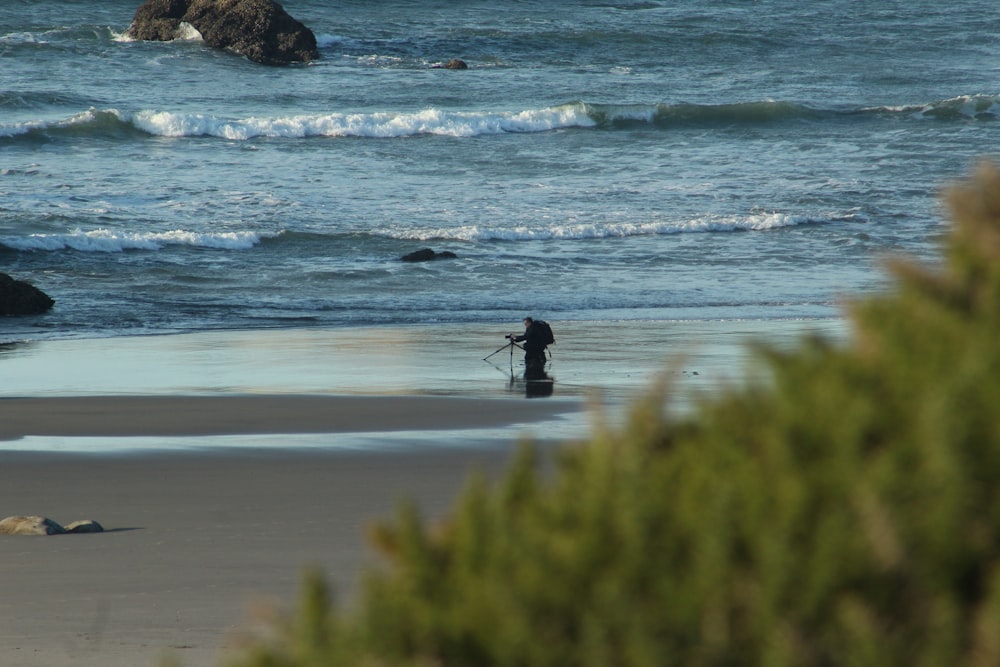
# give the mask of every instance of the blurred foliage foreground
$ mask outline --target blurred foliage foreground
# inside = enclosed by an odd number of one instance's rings
[[[688,417],[665,417],[662,391],[636,407],[622,430],[601,429],[590,442],[560,450],[553,474],[541,475],[527,446],[502,481],[493,486],[472,480],[444,524],[428,525],[411,506],[374,531],[374,542],[391,562],[384,572],[369,574],[356,608],[338,612],[318,576],[307,580],[299,611],[270,638],[249,646],[231,664],[242,666],[397,665],[420,666],[667,666],[1000,665],[1000,171],[987,163],[947,196],[954,223],[940,271],[899,262],[890,266],[896,284],[891,293],[851,304],[852,342],[849,347],[807,338],[793,352],[757,351],[771,381],[735,388],[702,403]]]

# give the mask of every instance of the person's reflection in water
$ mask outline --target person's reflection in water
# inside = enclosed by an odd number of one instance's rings
[[[552,396],[554,389],[554,380],[545,371],[543,366],[530,364],[526,368],[524,375],[525,395],[528,398],[535,398]]]

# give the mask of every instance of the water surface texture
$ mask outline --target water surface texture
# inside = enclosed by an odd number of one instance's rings
[[[283,7],[317,33],[322,59],[307,65],[275,69],[207,47],[189,32],[170,43],[143,43],[123,37],[138,1],[6,0],[0,10],[0,270],[34,283],[58,301],[47,316],[0,320],[0,341],[234,329],[476,323],[509,327],[527,313],[553,321],[825,319],[838,316],[842,295],[876,291],[886,283],[879,262],[889,252],[935,261],[944,227],[939,190],[996,149],[1000,131],[1000,16],[994,2],[733,0],[617,2],[452,2],[287,0]],[[458,259],[412,264],[398,258],[423,246],[456,253]],[[453,57],[467,61],[465,72],[435,68]]]

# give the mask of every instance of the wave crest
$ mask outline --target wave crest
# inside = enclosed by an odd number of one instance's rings
[[[569,127],[594,125],[580,104],[508,113],[498,112],[454,112],[432,108],[410,113],[381,112],[367,113],[338,113],[292,116],[281,118],[251,118],[239,120],[228,120],[209,115],[160,112],[139,112],[127,117],[136,127],[150,134],[161,136],[214,136],[231,140],[243,140],[259,137],[279,138],[342,137],[394,138],[421,135],[436,135],[466,137],[514,132],[538,132]]]
[[[575,128],[612,130],[642,124],[665,130],[681,126],[752,125],[803,120],[841,119],[854,115],[887,114],[946,120],[987,120],[1000,118],[1000,95],[966,95],[919,105],[887,106],[852,109],[820,109],[790,102],[766,101],[725,104],[596,104],[579,101],[555,106],[517,111],[455,111],[432,108],[409,112],[323,113],[270,117],[226,118],[210,114],[144,110],[130,112],[95,108],[57,121],[29,121],[0,126],[0,137],[41,136],[91,133],[97,136],[128,137],[136,133],[166,137],[214,137],[235,141],[257,138],[357,137],[362,138],[398,138],[425,135],[469,137],[510,133],[534,133]],[[18,95],[0,98],[0,106],[24,107],[29,104]]]
[[[720,104],[663,103],[650,105],[587,105],[589,115],[601,126],[619,126],[640,123],[666,128],[681,125],[738,125],[777,122],[798,118],[819,118],[824,112],[799,104],[777,101],[757,101],[751,102]]]
[[[113,253],[134,250],[156,251],[168,246],[187,246],[211,249],[240,250],[248,249],[258,244],[266,236],[253,232],[227,232],[205,233],[177,230],[162,232],[147,232],[141,233],[114,231],[103,228],[89,231],[77,230],[67,234],[33,234],[25,236],[0,236],[0,246],[19,251],[52,251],[73,250],[83,252],[96,252]]]
[[[884,106],[871,108],[863,110],[868,112],[902,114],[914,117],[944,120],[994,120],[1000,117],[1000,95],[982,94],[964,95],[923,104],[895,106]]]
[[[389,238],[424,241],[439,240],[452,240],[476,242],[497,241],[578,240],[643,236],[669,235],[688,233],[760,231],[827,222],[827,219],[778,213],[761,213],[744,216],[710,217],[683,221],[632,223],[583,224],[570,224],[536,228],[525,226],[504,228],[470,225],[449,229],[386,231],[383,235]]]
[[[52,134],[64,136],[81,135],[102,136],[109,135],[116,136],[134,134],[139,131],[135,126],[123,119],[123,115],[115,109],[101,110],[92,108],[87,111],[82,112],[61,120],[53,121],[29,121],[0,126],[0,138],[11,138],[22,136],[37,138]]]
[[[561,106],[512,112],[457,112],[432,108],[414,112],[330,113],[271,118],[267,117],[254,117],[243,119],[229,119],[207,114],[152,111],[123,112],[116,109],[99,110],[94,108],[60,121],[37,121],[0,126],[0,136],[12,136],[37,133],[65,133],[82,127],[98,131],[110,129],[140,131],[148,135],[170,137],[212,136],[232,140],[245,140],[259,137],[280,138],[335,137],[395,138],[422,135],[437,135],[467,137],[496,134],[541,132],[572,127],[592,127],[596,123],[588,116],[584,104],[568,104]]]

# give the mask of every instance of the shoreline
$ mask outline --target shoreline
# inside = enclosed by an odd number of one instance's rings
[[[306,448],[380,446],[383,441],[421,446],[430,440],[461,447],[466,441],[512,442],[528,425],[553,440],[585,436],[594,408],[610,419],[622,417],[630,403],[661,378],[670,385],[672,407],[684,411],[703,396],[747,377],[751,362],[748,341],[788,347],[804,335],[844,336],[844,321],[828,320],[557,322],[547,375],[550,382],[526,382],[518,355],[493,353],[506,342],[495,324],[453,325],[445,336],[437,325],[336,329],[310,328],[199,332],[108,338],[44,340],[0,348],[0,415],[9,414],[9,421],[0,419],[0,451],[18,449],[101,451],[186,448],[240,447],[239,436],[252,440],[255,447],[283,447],[268,441],[267,434],[291,436]],[[153,409],[149,415],[124,407],[133,401]],[[213,417],[208,404],[229,406]],[[305,436],[309,434],[339,433],[336,439]],[[25,406],[34,416],[20,415],[14,406]],[[184,419],[170,419],[171,404]],[[259,415],[249,405],[268,406]],[[487,401],[474,406],[461,401]]]
[[[579,404],[565,401],[531,401],[524,399],[482,399],[430,396],[230,395],[189,396],[87,396],[0,398],[0,443],[30,436],[93,437],[175,437],[190,438],[208,436],[321,434],[358,432],[443,431],[500,427],[549,420],[580,409]]]
[[[787,347],[804,334],[843,335],[842,320],[558,322],[545,382],[525,381],[518,351],[503,351],[503,332],[488,324],[453,325],[446,336],[436,325],[328,329],[317,328],[197,332],[166,335],[36,341],[0,348],[0,450],[98,451],[188,448],[239,448],[243,437],[255,447],[284,447],[286,439],[311,449],[413,444],[420,448],[430,441],[448,445],[513,442],[529,427],[553,440],[584,437],[595,409],[612,420],[623,416],[631,402],[661,378],[671,387],[672,407],[684,410],[700,397],[747,378],[750,359],[747,343],[754,340]]]
[[[510,357],[498,367],[481,361],[504,334],[469,325],[457,339],[443,339],[436,328],[219,332],[149,337],[31,343],[0,351],[0,439],[0,492],[0,516],[42,515],[62,524],[91,518],[104,526],[106,532],[86,535],[0,536],[0,555],[7,581],[0,603],[0,651],[9,667],[155,667],[169,654],[183,667],[217,667],[242,633],[255,629],[254,608],[292,606],[306,568],[318,568],[333,586],[339,604],[350,604],[365,569],[381,563],[365,541],[365,530],[373,521],[390,519],[399,503],[410,499],[427,519],[444,517],[474,471],[494,480],[504,473],[521,439],[529,437],[544,455],[586,436],[593,406],[619,416],[630,401],[664,371],[678,394],[703,395],[747,375],[747,341],[761,339],[783,346],[819,328],[837,335],[839,322],[560,323],[549,373],[553,380],[548,397],[531,398]]]

